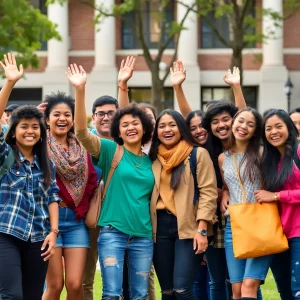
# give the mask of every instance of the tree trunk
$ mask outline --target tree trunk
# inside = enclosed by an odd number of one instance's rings
[[[160,79],[158,78],[153,78],[156,76],[152,76],[152,85],[151,89],[152,95],[152,104],[156,109],[158,113],[159,113],[165,109],[163,101],[164,90],[164,86]]]
[[[238,67],[240,71],[241,85],[242,87],[243,81],[243,71],[242,54],[242,47],[234,47],[233,50],[233,52],[231,60],[231,64],[230,69],[231,69],[231,71],[234,66]]]
[[[160,79],[160,75],[159,62],[153,61],[151,65],[151,69],[152,85],[151,89],[152,95],[152,104],[156,109],[159,114],[162,110],[164,110],[163,96],[164,88],[164,82]]]

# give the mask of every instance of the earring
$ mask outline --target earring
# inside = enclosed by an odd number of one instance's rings
[[[42,138],[40,138],[40,142],[42,143]]]
[[[15,138],[14,134],[12,137],[13,138]]]

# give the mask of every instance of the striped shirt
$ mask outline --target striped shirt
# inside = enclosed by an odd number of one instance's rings
[[[53,162],[50,161],[51,174],[52,180],[49,187],[46,191],[43,178],[43,173],[40,167],[36,154],[31,164],[19,151],[20,168],[16,161],[6,174],[1,178],[0,201],[0,232],[12,235],[22,240],[27,241],[36,242],[43,241],[49,232],[50,228],[48,205],[53,202],[59,202],[58,191],[59,190],[56,184],[55,169]],[[3,131],[0,134],[0,166],[2,166],[8,155],[9,148],[5,141]]]

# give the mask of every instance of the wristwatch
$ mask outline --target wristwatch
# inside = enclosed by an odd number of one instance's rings
[[[207,230],[203,229],[198,229],[197,232],[201,234],[203,236],[207,236]]]
[[[51,229],[50,232],[52,232],[56,234],[58,237],[60,232],[58,229]]]

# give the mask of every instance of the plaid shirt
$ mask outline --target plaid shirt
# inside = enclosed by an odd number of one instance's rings
[[[1,180],[0,199],[0,232],[12,235],[24,241],[38,242],[44,240],[50,229],[49,214],[48,205],[53,202],[59,202],[58,191],[59,190],[56,184],[54,163],[50,161],[51,174],[52,180],[49,188],[45,190],[42,171],[39,165],[37,156],[35,155],[32,164],[19,151],[19,159],[21,163],[21,167],[15,162],[7,174],[5,174]],[[8,146],[4,140],[4,135],[1,131],[0,136],[0,165],[1,167],[8,155]]]
[[[224,248],[224,239],[225,233],[226,219],[224,215],[222,213],[218,222],[222,223],[220,224],[221,226],[218,225],[216,235],[215,234],[214,239],[212,243],[212,244],[214,248]]]

